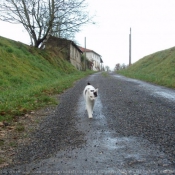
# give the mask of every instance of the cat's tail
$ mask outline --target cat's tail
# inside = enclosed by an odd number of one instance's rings
[[[91,85],[88,81],[87,85]]]

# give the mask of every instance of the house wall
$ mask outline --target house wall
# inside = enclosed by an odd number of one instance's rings
[[[81,54],[74,45],[71,44],[70,47],[70,60],[71,64],[75,66],[78,70],[82,70],[81,59]]]
[[[96,71],[100,70],[100,56],[97,54],[93,52],[86,52],[86,57],[91,61],[93,61],[94,65],[93,66],[93,70]]]
[[[60,53],[61,52],[63,56],[64,54],[64,59],[68,60],[70,63],[78,69],[80,70],[82,69],[81,60],[81,54],[79,50],[72,44],[72,41],[64,39],[58,38],[52,36],[51,35],[47,41],[46,45],[46,49],[47,48],[57,47]]]
[[[96,54],[93,54],[94,66],[94,67],[96,70],[100,70],[100,56]]]

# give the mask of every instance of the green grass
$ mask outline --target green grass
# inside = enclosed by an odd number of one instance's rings
[[[0,157],[0,164],[4,163],[5,161],[5,159]]]
[[[124,70],[119,71],[118,73],[123,75],[129,77],[142,80],[160,85],[172,88],[175,88],[175,47],[172,48],[154,53],[143,58],[131,66]]]
[[[0,140],[0,146],[3,146],[4,144],[4,140]]]
[[[25,130],[25,128],[23,124],[22,123],[18,123],[15,129],[17,130],[15,131],[21,132]]]
[[[63,59],[60,54],[56,51],[42,50],[31,47],[18,42],[13,41],[2,37],[0,37],[0,121],[11,121],[14,115],[23,115],[28,112],[42,107],[47,105],[51,105],[56,104],[56,100],[50,96],[53,94],[57,94],[61,93],[66,89],[72,86],[75,81],[80,79],[94,72],[90,71],[79,71],[72,66],[69,62]]]
[[[13,147],[17,147],[17,143],[15,142],[11,142],[10,141],[9,146]]]
[[[109,77],[109,76],[108,72],[103,72],[101,73],[103,77]]]

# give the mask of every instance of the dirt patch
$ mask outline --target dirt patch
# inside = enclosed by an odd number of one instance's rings
[[[28,113],[23,116],[15,116],[12,122],[9,123],[4,121],[5,122],[0,122],[0,168],[3,168],[11,164],[15,156],[17,148],[22,145],[26,145],[30,143],[32,138],[31,137],[32,133],[39,127],[39,123],[48,116],[54,113],[56,108],[56,106],[47,106],[47,107]],[[59,95],[55,95],[54,97],[58,102]]]

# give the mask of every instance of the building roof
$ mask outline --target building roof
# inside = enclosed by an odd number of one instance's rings
[[[83,52],[93,52],[95,51],[85,48],[79,46],[80,50]]]
[[[80,47],[76,45],[75,42],[74,42],[71,40],[70,40],[63,38],[59,38],[51,35],[50,34],[49,39],[51,38],[58,41],[66,41],[70,43],[82,54],[84,52],[79,48]]]
[[[100,58],[100,62],[103,63],[103,61],[101,57],[103,57],[101,55],[94,51],[90,49],[84,48],[80,46],[79,45],[79,49],[83,52],[92,52],[99,56]]]

